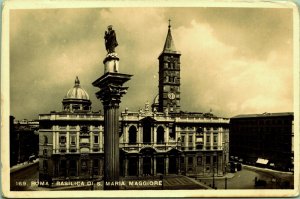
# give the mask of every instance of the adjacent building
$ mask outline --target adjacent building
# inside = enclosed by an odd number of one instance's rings
[[[273,113],[253,114],[239,115],[230,119],[230,155],[231,157],[246,163],[268,166],[279,169],[285,170],[289,170],[293,169],[293,121],[294,117],[292,112],[287,112],[285,113]]]
[[[16,119],[12,116],[10,116],[10,167],[11,167],[19,163],[22,163],[28,161],[30,157],[36,157],[38,156],[39,148],[39,140],[38,142],[39,137],[38,134],[39,122],[35,120],[26,120],[18,121],[13,119]]]
[[[152,103],[146,102],[144,108],[137,111],[131,111],[127,109],[120,114],[120,139],[120,176],[138,176],[180,174],[192,176],[223,176],[229,159],[229,119],[215,116],[211,113],[182,112],[180,108],[180,52],[176,51],[171,32],[171,26],[169,26],[166,41],[162,52],[159,56],[159,85],[158,94],[154,99]],[[62,110],[45,114],[40,114],[39,119],[40,126],[39,135],[40,179],[50,179],[54,180],[65,179],[85,179],[98,178],[103,175],[104,153],[103,147],[104,141],[104,116],[99,112],[93,112],[88,93],[80,85],[79,79],[76,78],[74,87],[69,90],[62,102]]]

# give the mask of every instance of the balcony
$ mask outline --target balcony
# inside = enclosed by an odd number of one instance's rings
[[[180,122],[197,123],[224,123],[229,124],[229,119],[221,118],[210,118],[188,117],[181,117],[177,119],[176,118],[176,122]]]
[[[85,148],[89,148],[90,147],[90,143],[80,143],[80,148],[85,147]]]
[[[160,143],[152,142],[149,142],[145,143],[120,143],[119,147],[125,150],[125,151],[132,152],[139,152],[142,148],[149,147],[156,149],[157,151],[161,151],[162,152],[167,151],[173,148],[175,148],[180,149],[181,145],[181,142],[168,142]]]

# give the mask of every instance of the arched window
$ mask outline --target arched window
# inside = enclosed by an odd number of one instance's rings
[[[160,125],[157,129],[157,143],[164,143],[164,128],[161,126]]]
[[[137,138],[137,131],[135,126],[131,126],[129,129],[129,144],[136,144]]]

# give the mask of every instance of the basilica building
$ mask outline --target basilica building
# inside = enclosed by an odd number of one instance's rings
[[[159,58],[159,83],[158,94],[151,103],[146,102],[144,108],[137,111],[133,111],[126,109],[120,114],[119,142],[120,158],[120,175],[124,177],[131,176],[149,176],[178,174],[198,177],[223,176],[226,172],[226,167],[229,157],[229,119],[215,116],[211,113],[182,112],[180,108],[180,59],[181,53],[176,50],[169,25],[165,44]],[[104,153],[104,116],[99,112],[93,112],[88,93],[81,86],[77,76],[74,85],[66,94],[62,102],[62,110],[39,115],[39,170],[40,180],[83,179],[99,178],[103,177]]]

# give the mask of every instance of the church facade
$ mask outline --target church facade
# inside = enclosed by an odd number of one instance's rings
[[[226,172],[226,167],[229,157],[229,119],[215,116],[211,113],[182,112],[180,108],[180,52],[176,50],[169,25],[166,41],[162,52],[159,56],[159,85],[158,94],[154,99],[152,104],[147,102],[144,108],[137,111],[131,111],[127,109],[120,114],[119,144],[120,156],[120,175],[124,177],[129,176],[149,176],[179,174],[190,176],[206,177],[211,176],[223,176]],[[80,85],[79,79],[76,78],[74,87],[69,90],[62,102],[62,111],[39,114],[40,127],[39,132],[39,170],[40,180],[50,179],[54,180],[69,179],[84,179],[99,178],[103,176],[104,156],[104,116],[99,112],[92,112],[91,103],[88,93]]]

